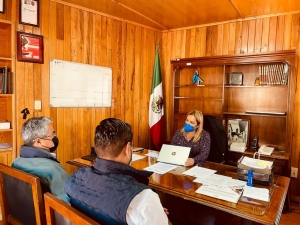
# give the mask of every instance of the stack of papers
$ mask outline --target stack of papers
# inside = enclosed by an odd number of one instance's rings
[[[168,164],[159,162],[159,163],[154,164],[143,169],[145,170],[153,172],[159,174],[164,174],[172,170],[177,168],[178,166],[179,165]]]
[[[265,160],[255,159],[254,158],[244,157],[242,161],[240,163],[251,168],[264,169],[268,169],[272,168],[273,162]]]
[[[146,156],[134,154],[133,152],[132,157],[132,161],[135,161],[145,158]]]
[[[269,197],[269,190],[265,188],[258,188],[246,186],[244,190],[243,197],[247,197],[255,199],[264,201],[269,202],[270,198]]]
[[[245,143],[235,143],[235,142],[231,144],[230,147],[230,151],[244,152],[246,149],[247,148]]]
[[[200,178],[204,178],[208,177],[213,174],[216,173],[216,170],[213,170],[197,166],[195,166],[190,169],[182,173],[182,174],[195,177]]]
[[[7,143],[1,143],[0,145],[0,149],[9,149],[13,147],[9,144]]]

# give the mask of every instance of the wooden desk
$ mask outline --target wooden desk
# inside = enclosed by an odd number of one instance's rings
[[[192,167],[179,167],[174,170],[166,174],[162,175],[154,174],[150,177],[150,181],[149,185],[158,191],[182,198],[203,205],[240,217],[249,224],[253,223],[258,224],[279,224],[280,219],[290,180],[289,178],[281,176],[275,176],[273,185],[267,186],[255,185],[255,187],[260,187],[269,188],[270,192],[270,203],[253,199],[242,197],[239,200],[236,204],[222,200],[199,194],[198,195],[195,191],[202,185],[197,183],[192,182],[195,178],[193,177],[182,175],[183,172],[191,168]],[[217,170],[217,174],[229,176],[236,179],[237,175],[237,168],[232,166],[221,164],[206,162],[205,167],[211,169]],[[156,159],[151,157],[146,157],[146,158],[132,163],[133,168],[142,169],[156,162]],[[67,163],[80,167],[92,165],[92,162],[80,159],[76,159],[67,162]],[[146,154],[148,150],[144,150],[142,154]]]

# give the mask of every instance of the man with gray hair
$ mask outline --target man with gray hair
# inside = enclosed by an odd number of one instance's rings
[[[68,203],[64,189],[64,184],[69,176],[68,174],[57,159],[50,153],[55,151],[58,146],[59,142],[53,127],[51,119],[43,116],[41,117],[35,117],[31,118],[24,123],[21,129],[22,135],[22,139],[24,143],[20,149],[20,156],[14,160],[12,167],[16,168],[23,171],[33,174],[40,177],[43,193],[48,191],[59,198]]]

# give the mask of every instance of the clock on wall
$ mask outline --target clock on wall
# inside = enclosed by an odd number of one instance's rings
[[[231,85],[243,85],[243,76],[242,72],[233,72],[230,74],[229,83]]]

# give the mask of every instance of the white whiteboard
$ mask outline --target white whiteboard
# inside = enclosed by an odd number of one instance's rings
[[[50,59],[50,107],[111,107],[112,91],[112,68],[91,65],[54,59]]]

